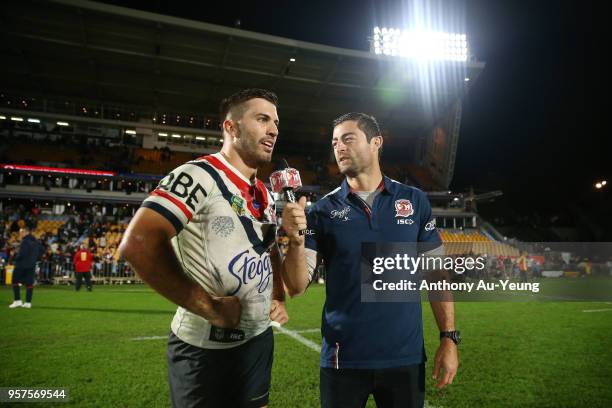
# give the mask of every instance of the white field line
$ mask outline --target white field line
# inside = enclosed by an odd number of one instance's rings
[[[167,334],[166,336],[148,336],[131,338],[130,340],[136,341],[151,340],[167,339],[168,338]]]
[[[319,328],[314,328],[312,329],[308,329],[294,330],[290,330],[291,331],[298,334],[303,333],[311,333],[320,332],[321,329]],[[278,331],[276,331],[275,334],[285,334],[285,333]],[[286,329],[288,330],[290,329]]]
[[[321,349],[320,345],[300,335],[298,332],[284,328],[282,326],[275,329],[279,331],[279,333],[284,334],[290,337],[309,348],[314,351],[320,353]],[[321,329],[316,329],[319,330]]]
[[[606,309],[595,309],[583,310],[583,312],[603,312],[612,311],[612,308],[608,308]]]

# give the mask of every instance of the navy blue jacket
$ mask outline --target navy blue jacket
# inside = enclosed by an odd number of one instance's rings
[[[21,243],[17,254],[13,260],[16,269],[32,269],[35,267],[36,263],[41,257],[43,255],[44,249],[42,245],[33,235],[29,234],[24,237]]]

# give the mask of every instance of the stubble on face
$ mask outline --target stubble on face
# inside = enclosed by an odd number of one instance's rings
[[[272,160],[272,154],[277,135],[277,128],[278,124],[271,124],[270,121],[274,121],[278,122],[276,107],[268,101],[260,99],[254,99],[245,103],[242,117],[236,121],[236,138],[235,147],[239,152],[244,162],[252,168],[257,168],[268,163]],[[271,127],[276,129],[276,135],[270,134]]]
[[[334,153],[340,173],[348,177],[355,177],[364,171],[367,167],[371,165],[373,160],[371,156],[370,145],[365,135],[354,121],[347,121],[337,126],[334,130],[334,140],[340,140],[343,146],[339,149],[334,148]]]

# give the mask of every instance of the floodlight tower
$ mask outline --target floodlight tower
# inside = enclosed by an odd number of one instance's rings
[[[428,171],[438,188],[448,188],[453,177],[462,111],[462,99],[473,82],[472,72],[479,72],[485,65],[475,62],[469,55],[468,41],[466,33],[447,32],[418,29],[403,29],[392,27],[377,27],[373,28],[370,44],[370,52],[380,57],[387,66],[394,66],[397,72],[406,72],[408,77],[412,78],[413,96],[421,99],[415,102],[424,106],[424,114],[430,117],[429,125],[424,134],[419,136],[424,149],[418,149],[422,155],[416,159]],[[446,95],[453,95],[449,100]]]

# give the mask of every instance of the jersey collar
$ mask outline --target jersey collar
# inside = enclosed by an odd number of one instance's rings
[[[381,192],[385,192],[390,194],[394,194],[395,192],[397,182],[394,181],[387,176],[383,175],[381,182],[377,188]],[[349,194],[350,193],[354,192],[348,184],[346,178],[342,181],[339,192],[342,199],[346,199]]]

